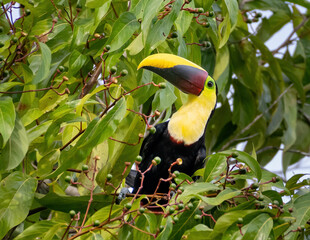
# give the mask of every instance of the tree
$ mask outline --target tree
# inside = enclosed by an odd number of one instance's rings
[[[279,150],[283,152],[284,171],[292,164],[309,155],[310,115],[310,39],[309,2],[305,0],[274,1],[182,0],[163,1],[141,0],[49,0],[22,0],[14,1],[1,0],[0,21],[0,131],[1,135],[0,176],[0,237],[6,239],[150,239],[257,239],[309,239],[310,200],[309,183],[304,174],[297,174],[287,181],[260,167],[269,162]],[[196,173],[200,178],[196,183],[182,173],[171,173],[169,180],[176,180],[170,186],[176,193],[158,215],[140,206],[138,195],[130,195],[117,206],[115,201],[133,162],[139,163],[138,153],[144,135],[155,123],[166,120],[187,99],[184,94],[149,71],[137,71],[137,66],[143,58],[155,52],[173,53],[186,58],[202,66],[216,79],[219,92],[217,110],[208,125],[206,137],[208,156],[206,167]],[[294,30],[278,49],[271,51],[264,43],[273,36],[287,23],[294,24]],[[244,151],[232,150],[238,143],[246,143]],[[269,18],[261,18],[264,10],[273,11]],[[249,30],[253,22],[260,22],[255,32]],[[294,53],[288,52],[288,47],[296,42]],[[307,9],[307,14],[302,14],[296,4]],[[13,21],[13,11],[19,11],[19,17]],[[155,195],[145,197],[156,199],[161,196]],[[290,197],[283,203],[284,196]]]

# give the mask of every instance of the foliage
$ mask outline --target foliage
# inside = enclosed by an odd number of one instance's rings
[[[294,1],[238,0],[181,0],[163,1],[141,0],[20,0],[16,1],[0,0],[0,148],[0,239],[153,239],[304,239],[309,238],[310,201],[309,182],[304,174],[298,174],[284,182],[274,174],[260,168],[269,162],[279,150],[283,152],[283,171],[310,153],[310,38],[309,3],[305,0]],[[186,95],[149,71],[135,70],[142,59],[155,52],[173,53],[186,58],[202,66],[216,79],[218,87],[218,106],[208,125],[206,137],[208,154],[216,153],[208,157],[206,167],[195,174],[201,178],[195,183],[185,174],[172,173],[168,180],[174,179],[176,184],[172,186],[176,193],[161,211],[155,212],[140,207],[140,198],[158,199],[159,195],[147,196],[130,195],[118,205],[113,203],[137,155],[146,129],[153,130],[152,125],[165,120],[186,101]],[[287,23],[293,23],[294,30],[277,49],[272,51],[264,45]],[[228,150],[240,143],[245,143],[244,151]],[[266,9],[271,11],[270,18],[260,18]],[[307,14],[302,14],[296,4],[307,8]],[[19,12],[19,17],[13,22],[12,10]],[[288,48],[293,42],[297,46],[292,54]],[[260,23],[255,31],[251,30],[253,22]]]

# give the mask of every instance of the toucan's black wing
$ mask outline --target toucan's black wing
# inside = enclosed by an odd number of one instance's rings
[[[167,121],[156,126],[156,133],[153,135],[149,135],[144,141],[141,148],[140,153],[142,160],[139,166],[139,171],[144,172],[151,164],[153,159],[157,156],[161,158],[161,163],[152,167],[149,171],[144,174],[144,178],[143,187],[140,191],[141,194],[152,194],[155,190],[161,178],[166,179],[170,176],[168,170],[172,163],[176,161],[177,158],[181,158],[183,161],[182,165],[176,165],[172,168],[172,172],[177,170],[190,176],[197,170],[203,167],[206,154],[206,151],[204,141],[204,135],[196,142],[186,147],[183,143],[179,144],[171,140],[167,127],[169,126]],[[141,174],[137,173],[135,180],[133,193],[135,193],[139,188],[141,184]],[[169,189],[169,183],[162,182],[158,188],[158,192],[163,193],[167,193]]]

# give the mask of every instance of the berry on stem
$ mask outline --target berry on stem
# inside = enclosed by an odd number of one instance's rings
[[[112,174],[107,174],[107,178],[106,176],[107,181],[109,181],[113,178]]]

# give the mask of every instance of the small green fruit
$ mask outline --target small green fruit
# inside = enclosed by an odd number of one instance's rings
[[[137,156],[135,161],[140,162],[142,161],[142,157],[139,155]]]
[[[26,9],[25,12],[26,16],[29,16],[31,14],[31,10],[30,9]]]
[[[14,36],[12,39],[13,44],[14,43],[17,43],[18,39],[18,38]]]
[[[264,199],[264,197],[263,196],[259,196],[258,199],[258,201],[263,201]]]
[[[70,210],[69,215],[70,213],[71,218],[73,218],[76,214],[77,213],[73,210]]]
[[[212,11],[209,12],[209,17],[213,17],[214,16],[214,12]]]
[[[279,204],[280,203],[276,200],[274,200],[273,202],[273,206],[274,205],[278,206]]]
[[[112,66],[110,70],[111,74],[115,74],[117,70],[117,67],[116,66]]]
[[[184,192],[184,187],[181,186],[177,189],[180,190],[182,192]]]
[[[175,183],[171,183],[170,187],[168,187],[172,190],[175,190],[176,186],[176,184]]]
[[[166,83],[163,82],[158,84],[160,86],[158,87],[162,89],[166,88]]]
[[[256,14],[256,18],[258,18],[262,17],[262,12],[261,14],[260,12]]]
[[[100,225],[100,221],[99,220],[95,220],[93,224],[94,227],[96,227]]]
[[[7,77],[9,75],[9,71],[8,70],[4,70],[3,73],[3,77]]]
[[[237,220],[237,224],[243,224],[243,218],[238,218]]]
[[[201,215],[197,214],[194,216],[195,221],[196,220],[200,220],[201,219]]]
[[[194,207],[192,203],[190,201],[187,205],[188,208],[191,209]]]
[[[184,209],[184,205],[185,204],[181,203],[179,204],[178,205],[178,209],[180,210]]]
[[[110,181],[113,177],[113,175],[111,174],[107,174],[107,178],[106,176],[107,181]]]
[[[70,183],[71,183],[71,176],[67,175],[65,178],[65,182]]]
[[[110,45],[106,45],[105,48],[108,52],[111,48],[111,46]]]
[[[4,45],[4,43],[2,42],[0,42],[0,47],[1,49]]]
[[[123,77],[128,75],[128,71],[125,69],[124,68],[121,72],[121,76]]]
[[[234,152],[234,154],[233,152],[231,156],[234,158],[236,158],[240,155],[236,152]]]
[[[4,60],[4,56],[2,55],[0,55],[0,62]]]
[[[76,6],[76,8],[82,9],[82,4],[80,3],[79,2]]]
[[[59,66],[58,69],[60,72],[64,72],[65,69],[64,66]]]
[[[175,208],[174,207],[170,207],[169,209],[169,213],[172,214],[175,212]]]
[[[161,233],[163,231],[165,227],[162,225],[160,225],[159,230]]]
[[[251,186],[251,189],[256,189],[260,186],[256,183],[253,183]]]
[[[180,172],[176,170],[176,171],[173,172],[173,173],[177,178],[180,174]]]
[[[204,27],[209,28],[210,27],[210,23],[208,22],[204,22],[203,25]]]
[[[178,37],[178,33],[176,32],[172,32],[171,34],[171,38],[177,38]]]
[[[125,209],[128,210],[130,210],[132,206],[132,204],[130,203],[126,203],[125,205]]]
[[[211,47],[211,43],[208,41],[203,41],[202,43],[202,47],[209,48]]]
[[[142,215],[145,211],[145,208],[141,207],[139,210],[139,211]]]
[[[179,220],[178,216],[174,216],[173,219],[173,220],[176,224]]]
[[[88,171],[89,170],[89,166],[85,164],[83,165],[82,166],[82,171]]]
[[[244,168],[238,170],[239,174],[241,174],[242,175],[247,173],[247,170]]]
[[[252,23],[252,20],[251,19],[247,19],[246,22],[246,23],[250,23],[248,24]]]
[[[154,158],[154,159],[157,165],[160,164],[161,160],[161,158],[157,156]]]
[[[156,133],[156,129],[153,125],[149,130],[151,134],[155,134]]]
[[[204,11],[204,9],[202,8],[198,8],[197,11],[199,13],[203,13]]]

